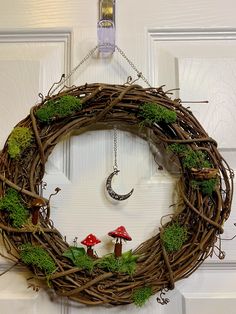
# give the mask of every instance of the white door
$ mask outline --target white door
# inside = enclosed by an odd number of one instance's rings
[[[179,97],[186,101],[209,100],[208,104],[190,104],[191,108],[210,135],[218,141],[219,148],[233,169],[236,169],[236,92],[236,36],[235,1],[202,0],[194,1],[152,0],[146,1],[128,0],[117,0],[116,10],[117,44],[143,73],[153,86],[166,85],[166,89],[180,87],[180,91],[175,93],[172,97]],[[47,164],[47,173],[44,180],[48,183],[46,193],[50,194],[58,185],[62,190],[53,201],[52,218],[56,226],[71,244],[75,237],[81,240],[91,232],[101,238],[102,243],[97,251],[100,254],[108,253],[111,248],[106,233],[123,223],[134,239],[126,248],[133,248],[152,235],[158,227],[160,217],[169,212],[173,183],[167,173],[160,174],[154,162],[147,143],[126,132],[119,132],[118,158],[123,175],[121,173],[122,191],[128,191],[131,187],[135,187],[135,194],[127,203],[118,206],[108,202],[104,196],[103,185],[105,179],[112,169],[112,132],[100,130],[86,133],[66,139],[56,147]],[[96,29],[98,14],[98,1],[92,0],[30,0],[11,0],[7,1],[1,0],[0,21],[0,141],[1,148],[13,126],[27,115],[31,106],[38,102],[38,93],[46,94],[53,83],[59,80],[62,73],[68,73],[97,44]],[[165,296],[171,301],[165,306],[158,305],[155,295],[141,310],[132,305],[115,308],[89,308],[60,299],[42,290],[36,292],[27,288],[28,282],[24,279],[30,276],[23,267],[16,267],[0,278],[0,310],[2,314],[19,313],[49,314],[60,313],[123,313],[202,314],[236,313],[236,257],[235,242],[224,241],[223,248],[226,252],[226,258],[222,261],[213,258],[205,262],[201,269],[187,279],[176,284],[176,289]],[[116,52],[112,58],[101,59],[96,54],[81,66],[72,79],[73,84],[81,85],[88,82],[124,83],[130,74],[135,79],[135,74],[129,64]],[[233,237],[236,230],[233,224],[235,220],[235,201],[231,217],[225,226],[225,238]],[[1,258],[0,268],[3,273],[11,264]]]

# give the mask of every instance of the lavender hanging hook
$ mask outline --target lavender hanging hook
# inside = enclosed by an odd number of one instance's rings
[[[99,52],[106,53],[113,53],[115,50],[115,0],[99,0],[99,20],[97,26],[98,42],[98,46]]]

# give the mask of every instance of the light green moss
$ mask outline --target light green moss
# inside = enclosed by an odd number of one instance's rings
[[[64,256],[68,258],[72,261],[74,265],[78,267],[89,271],[90,273],[93,269],[95,264],[93,259],[87,255],[85,249],[81,247],[75,247],[71,246],[67,251],[63,253],[63,257]]]
[[[203,168],[210,168],[213,166],[207,158],[207,154],[206,153],[199,150],[194,150],[182,144],[175,144],[168,145],[168,149],[177,154],[182,158],[182,163],[184,167],[189,169],[194,168],[200,169]]]
[[[109,254],[103,257],[98,261],[97,266],[102,269],[105,269],[109,271],[114,272],[118,271],[118,267],[119,261],[117,258],[115,258],[114,254]]]
[[[6,210],[9,214],[9,218],[10,216],[12,226],[16,228],[20,228],[23,224],[25,224],[28,218],[28,212],[27,210],[22,203],[21,197],[19,193],[15,190],[11,188],[10,187],[7,191],[5,196],[1,199],[0,200],[0,209],[2,210]]]
[[[97,263],[97,267],[104,269],[107,269],[108,271],[122,273],[126,273],[130,275],[134,274],[134,273],[136,269],[136,265],[138,257],[137,255],[133,255],[131,250],[127,252],[123,253],[121,257],[117,258],[112,254],[107,255],[100,259]]]
[[[80,101],[81,100],[76,97],[70,95],[66,95],[54,100],[49,100],[41,107],[36,111],[36,116],[40,121],[45,123],[49,123],[55,119],[69,116],[80,110],[81,110],[82,106]]]
[[[125,273],[131,275],[135,272],[136,268],[136,264],[138,257],[137,255],[133,255],[131,251],[123,253],[121,257],[117,258],[113,254],[109,254],[99,259],[94,260],[90,258],[82,247],[70,247],[67,251],[62,254],[66,257],[72,261],[74,265],[80,268],[92,271],[94,267],[99,267],[97,268],[105,269],[112,272]]]
[[[52,258],[51,257],[47,252],[46,250],[41,247],[32,245],[33,244],[28,243],[27,244],[23,244],[20,248],[20,257],[23,262],[28,265],[32,265],[37,267],[43,271],[47,275],[52,274],[56,269],[56,265]]]
[[[152,295],[152,288],[150,287],[144,287],[137,289],[133,291],[132,297],[134,304],[139,307],[142,307]]]
[[[204,180],[202,181],[194,180],[190,181],[191,186],[195,189],[199,189],[201,190],[203,194],[210,196],[211,196],[213,192],[214,192],[216,188],[219,183],[219,180],[217,178],[213,178],[213,179]]]
[[[7,142],[8,146],[8,152],[11,158],[17,158],[20,156],[24,149],[25,149],[30,146],[32,139],[33,134],[32,133],[28,128],[24,127],[15,127],[11,133],[9,137]]]
[[[88,270],[89,272],[93,272],[92,271],[95,265],[94,264],[94,260],[86,254],[87,255],[84,255],[78,258],[77,259],[75,262],[75,266],[79,267],[80,268]]]
[[[185,226],[181,226],[177,223],[173,223],[175,224],[170,225],[165,228],[164,229],[162,236],[162,240],[165,248],[167,251],[168,252],[174,252],[179,250],[187,239],[187,229]]]
[[[152,103],[145,103],[139,106],[139,116],[143,118],[143,120],[142,124],[146,123],[150,125],[154,123],[164,122],[165,123],[173,123],[175,122],[177,117],[175,112],[162,106],[158,104]]]

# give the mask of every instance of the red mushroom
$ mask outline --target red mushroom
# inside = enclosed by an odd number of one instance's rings
[[[85,245],[86,247],[87,245],[87,255],[91,257],[95,257],[93,253],[93,251],[92,246],[93,246],[101,242],[95,235],[91,234],[90,234],[82,241],[80,242]]]
[[[36,225],[38,223],[39,217],[39,213],[40,209],[46,205],[44,200],[39,198],[35,199],[31,202],[31,207],[32,221],[33,225]]]
[[[127,232],[124,226],[121,226],[119,227],[113,231],[109,232],[108,235],[114,238],[116,238],[116,241],[114,251],[115,257],[120,257],[122,254],[122,239],[125,240],[130,241],[133,239],[130,236]]]

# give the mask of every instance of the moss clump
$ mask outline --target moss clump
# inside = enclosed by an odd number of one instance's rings
[[[86,253],[84,248],[80,247],[73,247],[73,246],[63,253],[63,257],[64,256],[68,258],[72,261],[74,265],[80,268],[88,270],[90,273],[93,269],[95,264],[93,259],[89,257]]]
[[[168,149],[177,154],[182,158],[182,163],[184,167],[189,169],[194,168],[200,169],[203,168],[210,168],[213,166],[207,158],[207,154],[206,153],[199,150],[194,150],[182,144],[172,144],[168,146]]]
[[[90,272],[92,272],[95,265],[94,260],[90,257],[88,255],[84,255],[80,257],[75,261],[75,266],[76,266],[83,269],[88,270]]]
[[[169,252],[174,252],[179,250],[187,239],[187,228],[183,226],[181,226],[177,223],[173,223],[175,224],[170,225],[165,228],[163,233],[162,235],[162,239],[164,246],[168,253]]]
[[[27,209],[23,206],[21,198],[19,193],[15,190],[11,188],[10,187],[7,191],[5,196],[1,199],[0,200],[0,209],[2,210],[6,210],[9,214],[9,216],[11,220],[12,226],[16,228],[20,228],[27,221],[28,217],[28,213]]]
[[[219,182],[217,178],[212,179],[200,181],[194,180],[190,181],[191,186],[195,189],[199,189],[201,190],[203,194],[210,196],[212,195],[212,194],[215,190]]]
[[[11,158],[16,158],[20,156],[23,150],[30,146],[32,139],[33,134],[32,133],[28,128],[24,127],[15,127],[11,133],[9,137],[7,142],[8,146],[8,152]]]
[[[47,275],[49,275],[56,271],[56,264],[47,252],[46,250],[41,247],[32,245],[33,244],[28,243],[27,244],[23,244],[20,248],[20,257],[23,262],[28,265],[32,265],[37,267],[43,271]]]
[[[81,110],[82,106],[82,105],[80,101],[81,100],[76,97],[69,95],[65,95],[58,99],[54,100],[50,100],[46,102],[43,106],[36,111],[36,116],[40,121],[44,123],[48,123],[55,119],[65,117],[75,113],[77,111]]]
[[[133,291],[132,297],[134,304],[139,307],[142,307],[152,295],[152,288],[150,287],[144,287],[137,289]]]
[[[146,123],[150,125],[154,123],[164,122],[165,123],[173,123],[175,122],[177,117],[175,112],[160,105],[153,103],[143,103],[139,108],[139,116],[143,118],[144,119],[142,123],[142,125]]]
[[[174,144],[168,145],[168,150],[172,151],[173,152],[182,156],[184,156],[187,152],[188,154],[189,149],[186,145],[182,144],[179,144],[175,143]]]
[[[103,257],[98,261],[97,266],[102,269],[107,269],[109,271],[113,272],[117,272],[119,267],[119,259],[115,258],[114,254],[110,254]]]
[[[107,255],[100,259],[97,263],[97,267],[104,269],[107,269],[108,271],[122,273],[126,273],[130,275],[134,274],[134,273],[136,269],[136,265],[138,257],[137,255],[133,255],[131,250],[127,252],[123,253],[121,257],[117,258],[112,254]]]
[[[206,159],[207,157],[205,153],[201,151],[199,151],[189,150],[187,154],[184,156],[183,161],[183,166],[190,169],[193,168],[198,168],[196,169],[203,168],[209,168],[212,166],[210,162]]]
[[[135,272],[136,268],[136,264],[138,257],[137,255],[133,255],[131,251],[123,253],[121,257],[117,258],[112,254],[107,255],[100,259],[94,260],[87,255],[83,247],[71,247],[62,254],[66,257],[72,261],[74,265],[80,268],[92,271],[94,267],[99,267],[97,268],[105,269],[112,272],[125,273],[131,275]]]

